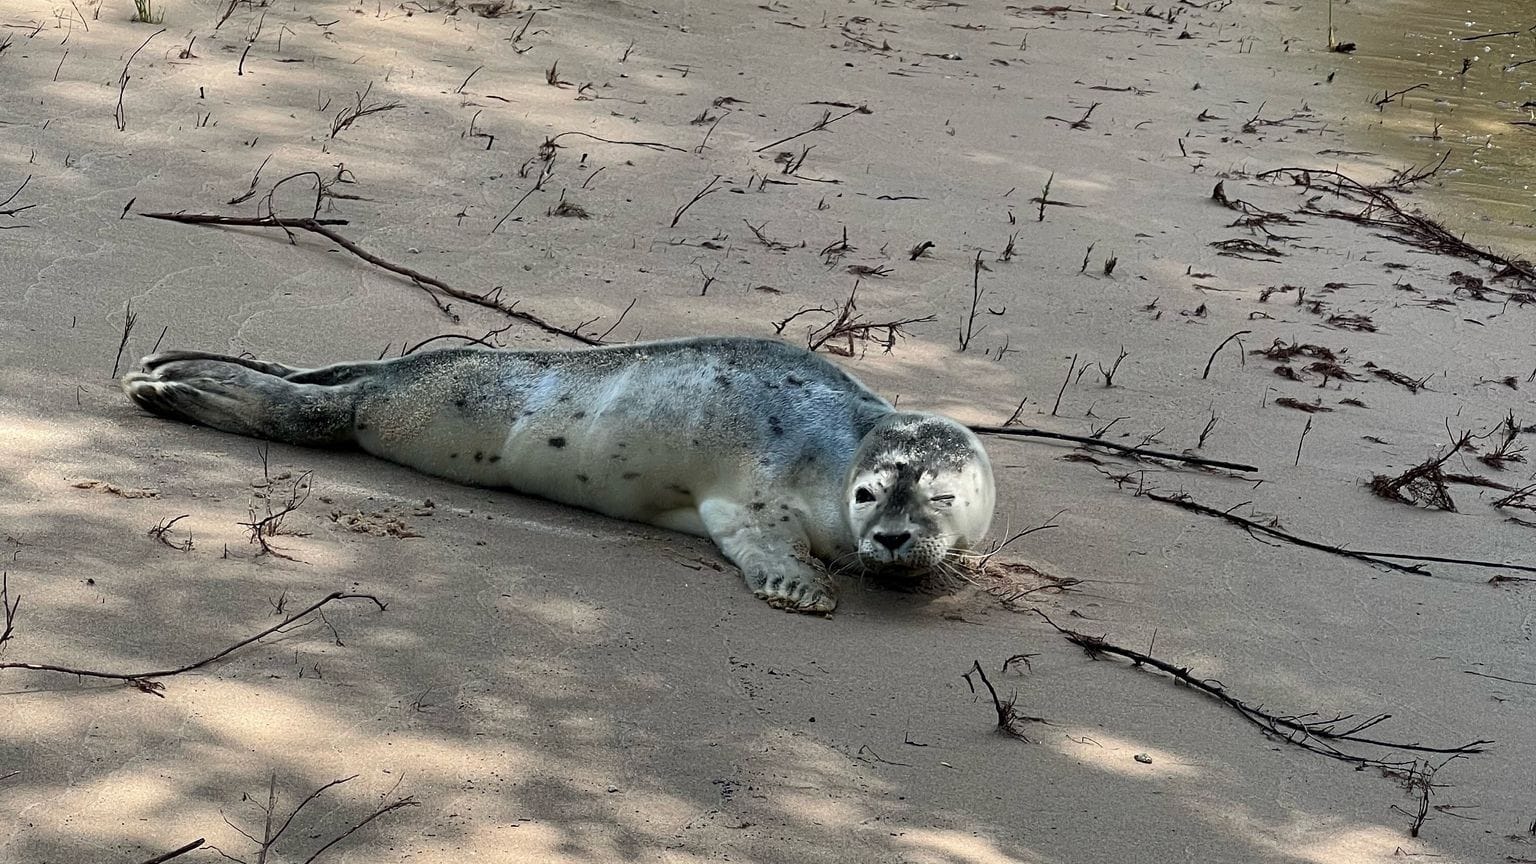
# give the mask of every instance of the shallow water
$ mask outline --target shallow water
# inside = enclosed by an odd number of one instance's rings
[[[1469,238],[1521,257],[1536,257],[1536,0],[1357,0],[1335,3],[1333,17],[1337,40],[1358,44],[1354,54],[1338,55],[1335,94],[1359,102],[1350,112],[1353,146],[1381,155],[1395,164],[1432,164],[1451,151],[1435,187],[1424,198],[1425,206],[1448,226],[1466,232]],[[1374,103],[1386,94],[1415,87],[1378,108]],[[1501,31],[1521,32],[1472,40],[1467,38]]]

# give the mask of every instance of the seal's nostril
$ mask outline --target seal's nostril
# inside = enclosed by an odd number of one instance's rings
[[[873,537],[877,543],[891,551],[894,552],[906,545],[911,538],[911,532],[902,532],[898,534],[892,534],[876,532]]]

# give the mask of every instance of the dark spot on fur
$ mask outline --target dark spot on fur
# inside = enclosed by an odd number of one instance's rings
[[[589,477],[584,474],[577,474],[576,477],[580,482],[585,483],[589,482]]]
[[[460,408],[463,408],[467,406],[467,400],[462,398],[455,400],[455,405]]]
[[[363,422],[359,422],[356,428],[360,431],[366,430],[369,428],[368,424]]]
[[[626,480],[633,480],[638,478],[642,475],[638,472],[624,472],[621,477]]]
[[[497,455],[490,456],[488,461],[492,463],[498,462],[501,457]]]
[[[620,448],[624,448],[627,447],[627,442],[618,442],[616,446]]]
[[[459,454],[455,452],[450,454],[450,458],[453,459],[457,459],[459,456]]]
[[[768,422],[771,433],[776,437],[783,436],[784,430],[780,418],[771,415]]]
[[[559,449],[565,447],[567,443],[566,439],[562,436],[548,438],[548,445],[554,448]]]
[[[780,503],[779,508],[782,510],[789,510],[788,505]]]
[[[804,380],[790,373],[784,380],[785,384],[797,387],[804,386],[805,382]]]
[[[715,379],[718,387],[725,389],[730,389],[732,385],[728,377],[722,374],[723,375],[717,375]]]
[[[688,489],[677,484],[669,484],[668,489],[682,495],[691,495],[691,490]]]
[[[696,448],[702,445],[701,444],[700,440],[694,437],[691,441],[692,446]]]
[[[750,506],[753,511],[759,511],[763,510],[766,506],[764,502],[759,501],[753,502]]]
[[[562,403],[570,401],[572,395],[568,394],[564,394],[558,398],[557,402]]]
[[[790,517],[786,515],[779,518],[781,523],[790,521]]]
[[[572,416],[575,419],[580,419],[586,416],[586,411],[575,411]]]
[[[481,451],[477,451],[474,455],[474,460],[478,462],[483,460],[485,454]]]

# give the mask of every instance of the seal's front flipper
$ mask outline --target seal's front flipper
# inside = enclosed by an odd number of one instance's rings
[[[749,507],[730,500],[716,498],[702,501],[698,511],[712,539],[727,557],[740,568],[748,586],[759,597],[776,607],[794,611],[823,614],[832,612],[837,604],[836,592],[831,579],[810,552],[805,538],[797,523],[771,521]]]

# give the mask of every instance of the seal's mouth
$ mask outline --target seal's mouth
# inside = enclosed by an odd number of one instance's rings
[[[931,569],[930,566],[907,560],[885,560],[867,556],[860,556],[860,562],[869,574],[883,583],[895,586],[915,585],[923,579]]]

